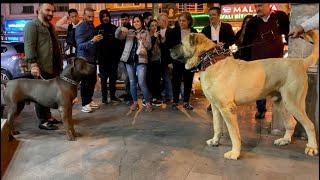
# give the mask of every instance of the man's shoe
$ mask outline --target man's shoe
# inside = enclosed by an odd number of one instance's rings
[[[193,107],[188,103],[184,103],[183,107],[185,108],[183,109],[189,110],[193,110]]]
[[[257,119],[261,119],[265,118],[265,111],[261,112],[257,111],[259,112],[256,112],[255,117]]]
[[[133,111],[140,109],[139,108],[139,106],[137,102],[136,102],[132,103],[132,105],[130,106],[130,110]]]
[[[155,107],[160,107],[162,103],[162,102],[156,99],[153,99],[152,101],[152,105],[157,106]]]
[[[120,102],[122,101],[120,99],[116,97],[112,97],[111,100],[111,102],[115,103]]]
[[[59,128],[55,125],[49,122],[46,122],[39,125],[40,130],[41,129],[48,130],[58,130]]]
[[[83,105],[81,111],[84,112],[89,113],[93,112],[93,110],[90,105],[91,104],[88,104],[84,106]]]
[[[92,109],[98,109],[99,108],[99,104],[98,104],[93,101],[92,100],[89,104]]]
[[[144,98],[142,101],[142,105],[145,107],[146,106],[146,102]]]
[[[173,111],[174,110],[178,110],[178,106],[177,108],[178,104],[179,103],[173,103],[171,107]]]
[[[108,104],[109,103],[107,99],[102,99],[102,103],[104,104]]]
[[[62,124],[63,122],[56,119],[52,117],[53,118],[48,119],[48,122],[52,124]]]
[[[171,99],[167,99],[163,101],[164,104],[168,104],[172,103],[172,100]]]

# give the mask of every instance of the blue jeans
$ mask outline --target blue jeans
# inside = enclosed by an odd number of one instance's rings
[[[172,84],[170,77],[170,70],[168,66],[169,65],[163,65],[163,69],[161,70],[163,70],[161,74],[162,74],[163,83],[164,85],[165,99],[168,100],[172,100],[173,97]]]
[[[147,103],[150,102],[151,96],[148,88],[146,82],[147,65],[145,64],[140,64],[136,65],[126,64],[126,68],[127,70],[130,83],[130,90],[133,100],[133,101],[137,101],[138,98],[137,93],[137,81],[142,91],[142,93],[144,98]]]
[[[261,112],[266,112],[267,111],[266,108],[266,99],[263,99],[256,101],[256,107],[258,112],[263,113]]]

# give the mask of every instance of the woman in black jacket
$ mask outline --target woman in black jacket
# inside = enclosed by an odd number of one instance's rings
[[[177,110],[177,107],[179,102],[179,98],[181,83],[183,79],[184,86],[183,99],[183,107],[188,110],[193,110],[193,108],[190,104],[189,102],[192,85],[194,74],[194,73],[190,71],[185,69],[185,63],[184,65],[185,60],[178,59],[174,59],[176,60],[173,60],[172,83],[173,89],[173,100],[172,109]],[[195,29],[191,27],[193,23],[193,20],[190,13],[188,12],[182,12],[179,18],[179,26],[177,26],[171,30],[168,34],[167,43],[168,48],[172,48],[176,45],[180,44],[182,39],[187,35],[191,33],[198,33]]]

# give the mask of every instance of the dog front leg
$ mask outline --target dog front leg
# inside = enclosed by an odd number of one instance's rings
[[[59,110],[61,114],[63,122],[64,127],[65,127],[67,139],[70,141],[75,141],[75,131],[73,126],[72,117],[72,109],[70,108],[59,107]]]
[[[220,139],[222,134],[221,129],[222,131],[222,119],[220,111],[214,106],[216,105],[211,104],[212,111],[213,117],[213,123],[214,133],[213,138],[206,141],[206,143],[210,146],[218,146],[219,144]]]
[[[230,159],[237,160],[240,155],[241,147],[241,139],[238,125],[236,112],[235,109],[236,107],[234,103],[230,104],[232,105],[228,105],[225,107],[219,108],[220,111],[223,118],[224,119],[227,126],[232,143],[232,150],[228,152],[227,151],[224,155],[225,158]]]

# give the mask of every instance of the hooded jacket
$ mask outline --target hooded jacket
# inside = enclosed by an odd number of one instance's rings
[[[111,24],[111,17],[109,11],[105,10],[101,10],[99,14],[99,18],[101,24],[97,26],[95,30],[95,34],[98,34],[99,32],[103,35],[103,39],[99,42],[97,44],[97,52],[98,62],[101,63],[106,63],[109,61],[119,61],[120,53],[120,42],[119,40],[115,38],[115,32],[117,28],[115,25]],[[103,17],[105,14],[109,17],[110,21],[108,23],[104,23],[103,21]]]

